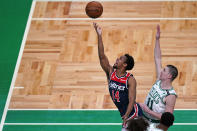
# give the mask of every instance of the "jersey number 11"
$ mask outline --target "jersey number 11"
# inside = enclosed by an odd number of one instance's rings
[[[150,107],[148,108],[152,110],[153,102],[154,101],[150,99],[152,98],[148,98],[147,106]]]

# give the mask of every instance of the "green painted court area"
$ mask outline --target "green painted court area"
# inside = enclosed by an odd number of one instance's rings
[[[91,125],[85,126],[52,126],[48,125],[50,126],[5,126],[3,131],[120,131],[121,127],[122,126],[109,126],[111,125],[103,126],[95,126],[93,125],[89,126]]]
[[[100,126],[89,125],[87,126],[5,126],[3,131],[119,131],[121,130],[121,126],[110,126],[112,125]],[[174,126],[170,128],[169,131],[196,131],[196,126]]]
[[[98,131],[112,131],[110,130],[116,131],[120,131],[121,129],[121,122],[122,122],[118,111],[114,110],[64,110],[10,110],[9,109],[6,119],[3,131],[43,131],[47,130],[52,131],[54,130],[59,131],[63,131],[67,130],[72,131],[93,131],[91,130]],[[188,131],[188,129],[191,131],[196,131],[197,129],[197,125],[188,125],[191,124],[197,124],[197,120],[196,118],[197,114],[197,110],[177,110],[174,112],[175,118],[175,125],[170,128],[170,131]]]

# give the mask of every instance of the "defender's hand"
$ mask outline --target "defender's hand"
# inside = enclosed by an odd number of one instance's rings
[[[161,26],[157,25],[157,29],[156,38],[158,41],[160,38],[160,27]]]

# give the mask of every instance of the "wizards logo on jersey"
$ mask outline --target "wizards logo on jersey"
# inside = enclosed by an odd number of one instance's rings
[[[122,83],[116,83],[118,82],[114,81],[111,80],[109,84],[109,87],[112,88],[120,90],[124,90],[125,86],[123,85],[120,84]]]

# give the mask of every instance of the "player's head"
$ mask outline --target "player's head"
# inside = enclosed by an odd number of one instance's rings
[[[139,118],[132,119],[128,121],[128,128],[127,126],[128,131],[146,131],[149,125],[147,121],[146,121],[141,117],[137,117]]]
[[[115,64],[113,66],[114,68],[118,69],[122,68],[125,68],[125,70],[131,70],[134,66],[134,61],[133,57],[128,54],[124,54],[126,55],[121,56],[118,58],[116,60]]]
[[[170,79],[168,80],[173,81],[178,75],[178,71],[176,67],[172,65],[167,65],[166,67],[162,69],[160,76],[161,81],[163,79]]]
[[[163,113],[160,120],[160,124],[161,124],[167,127],[168,128],[173,125],[174,119],[174,115],[173,114],[169,112],[164,112],[166,113]]]

